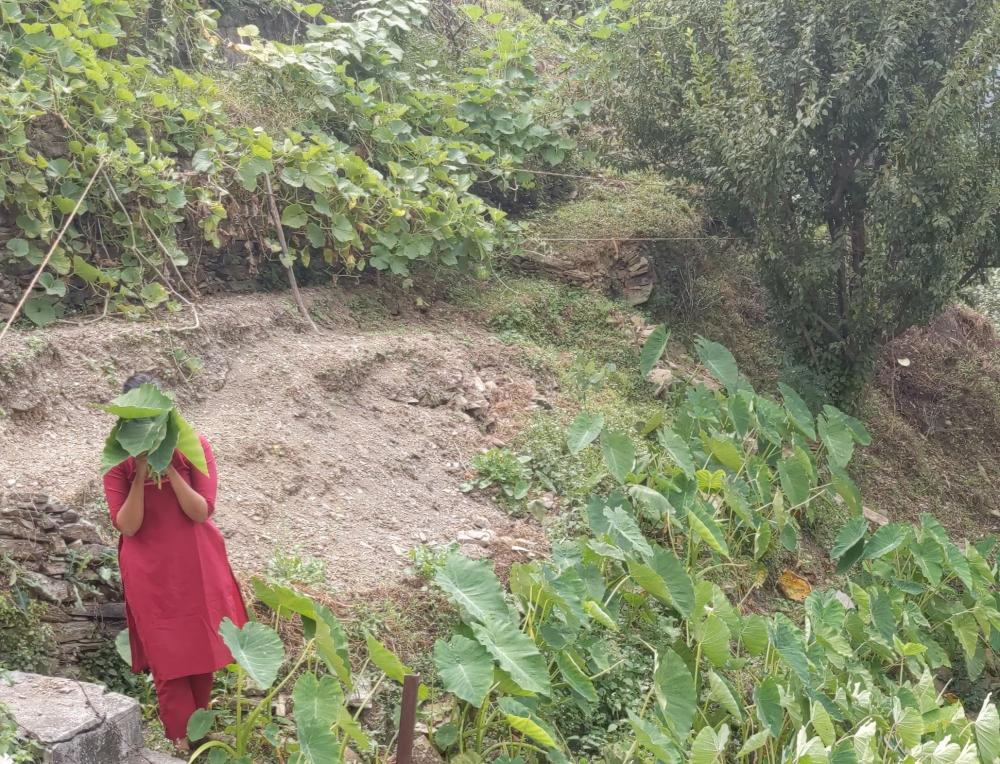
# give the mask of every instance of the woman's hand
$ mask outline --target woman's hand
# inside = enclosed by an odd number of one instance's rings
[[[167,469],[170,485],[176,496],[183,512],[193,521],[197,523],[204,523],[208,518],[208,504],[205,498],[194,489],[180,474],[171,463]]]
[[[116,518],[116,525],[123,535],[131,537],[135,535],[141,527],[144,519],[144,492],[145,482],[148,472],[147,454],[143,453],[135,458],[135,474],[133,478],[129,493]]]

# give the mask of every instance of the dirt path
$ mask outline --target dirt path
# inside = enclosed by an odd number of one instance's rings
[[[16,337],[0,354],[0,490],[38,490],[100,510],[98,458],[111,418],[86,404],[111,399],[122,379],[137,369],[172,374],[184,413],[213,444],[220,470],[220,496],[215,520],[226,536],[233,567],[246,573],[262,570],[274,550],[301,547],[304,554],[325,558],[333,587],[353,592],[398,579],[406,565],[405,551],[421,543],[462,541],[466,549],[507,556],[542,549],[542,534],[532,522],[513,522],[489,500],[467,496],[458,490],[468,459],[480,448],[490,445],[495,401],[503,400],[506,411],[531,405],[531,390],[511,351],[478,328],[449,316],[392,320],[381,334],[360,332],[340,293],[316,290],[309,295],[329,318],[320,335],[303,332],[282,295],[227,297],[211,301],[202,309],[203,330],[182,334],[159,331],[147,324],[103,323],[61,327]],[[179,379],[189,360],[204,366],[186,385]]]

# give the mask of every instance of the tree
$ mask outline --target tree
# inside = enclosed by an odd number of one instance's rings
[[[825,376],[830,393],[844,402],[860,391],[880,343],[945,308],[960,289],[1000,262],[1000,3],[950,0],[654,0],[631,33],[619,102],[629,137],[650,162],[691,177],[749,221],[760,243],[760,265],[775,313],[806,360]]]

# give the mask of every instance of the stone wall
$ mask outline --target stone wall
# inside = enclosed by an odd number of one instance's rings
[[[50,625],[58,648],[57,660],[61,666],[70,667],[88,654],[103,649],[125,625],[124,606],[118,571],[116,548],[106,544],[96,526],[81,517],[78,511],[43,494],[0,494],[0,554],[13,560],[13,577],[0,580],[0,589],[14,589],[48,605],[44,620]]]

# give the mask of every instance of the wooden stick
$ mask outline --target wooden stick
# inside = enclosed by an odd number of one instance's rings
[[[420,681],[420,676],[411,674],[404,677],[402,701],[400,715],[400,724],[397,739],[397,748],[395,764],[411,764],[415,729],[416,711]]]
[[[265,174],[265,180],[268,194],[271,217],[276,228],[280,244],[286,259],[290,262],[290,257],[280,217],[274,197],[269,175]],[[291,289],[301,314],[315,333],[319,331],[308,312],[300,293],[291,263],[286,268]]]
[[[99,160],[98,164],[87,185],[78,199],[71,212],[66,219],[62,227],[19,302],[0,333],[0,341],[2,341],[27,300],[44,270],[48,264],[56,248],[57,248],[101,170],[105,161],[106,155]]]

